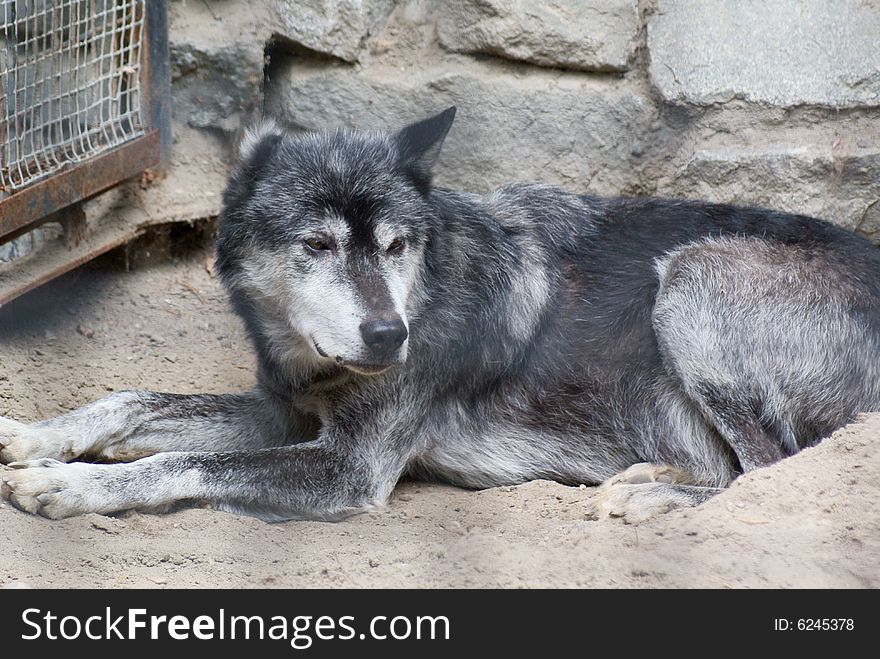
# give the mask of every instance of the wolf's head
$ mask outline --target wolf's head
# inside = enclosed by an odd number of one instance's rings
[[[218,244],[218,269],[240,310],[245,310],[253,331],[263,336],[271,349],[320,363],[335,363],[361,373],[377,373],[406,360],[410,319],[418,307],[418,284],[431,217],[429,202],[432,169],[456,110],[450,109],[391,134],[347,131],[289,135],[269,121],[248,133],[242,145],[240,160],[227,185]]]

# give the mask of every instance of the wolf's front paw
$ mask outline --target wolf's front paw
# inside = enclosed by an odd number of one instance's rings
[[[71,461],[76,457],[72,439],[57,431],[21,423],[5,417],[0,417],[0,463],[5,464],[42,458],[48,458],[65,462]]]
[[[59,519],[92,512],[103,512],[106,504],[102,505],[102,491],[93,474],[101,466],[85,463],[66,464],[55,460],[44,459],[10,463],[9,468],[0,471],[0,495],[18,509],[52,519]]]

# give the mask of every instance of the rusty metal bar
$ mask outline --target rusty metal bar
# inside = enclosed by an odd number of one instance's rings
[[[145,100],[149,105],[144,108],[145,116],[149,117],[151,127],[160,131],[161,136],[160,145],[161,168],[165,168],[170,159],[173,138],[171,125],[170,60],[170,48],[168,32],[167,6],[165,1],[150,0],[146,4],[147,15],[146,19],[148,54],[144,61],[143,72],[149,78],[140,87],[147,92]]]
[[[160,161],[160,130],[154,130],[144,136],[133,140],[113,150],[78,164],[0,200],[0,238],[34,223],[66,206],[89,198],[128,178],[134,177],[149,168],[157,166]]]

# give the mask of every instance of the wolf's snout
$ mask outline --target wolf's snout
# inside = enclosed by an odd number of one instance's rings
[[[381,319],[362,322],[360,326],[360,331],[366,345],[372,350],[378,353],[387,354],[398,349],[408,337],[408,329],[400,317],[392,319]]]

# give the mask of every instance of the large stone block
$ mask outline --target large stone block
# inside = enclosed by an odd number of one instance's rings
[[[848,154],[836,154],[832,148],[815,146],[782,146],[760,150],[726,149],[698,150],[676,177],[661,189],[664,193],[713,201],[760,206],[819,217],[860,232],[875,240],[880,240],[880,150],[858,150]]]
[[[651,80],[665,100],[672,102],[711,104],[737,99],[777,106],[816,105],[836,108],[880,105],[880,3],[861,0],[739,0],[659,0],[657,10],[648,24]]]
[[[272,0],[278,21],[275,31],[281,36],[312,50],[352,62],[358,61],[367,47],[370,37],[376,35],[384,26],[394,6],[394,0]]]
[[[485,191],[509,181],[533,180],[561,184],[573,190],[613,194],[638,184],[639,145],[650,129],[654,115],[650,103],[619,81],[584,80],[580,76],[536,71],[526,77],[501,76],[480,67],[407,70],[370,68],[360,72],[348,67],[311,66],[296,59],[276,73],[267,101],[271,112],[297,128],[312,129],[352,126],[370,129],[393,129],[456,104],[459,112],[441,154],[437,172],[439,184],[466,190]]]
[[[172,104],[175,120],[193,127],[218,131],[231,136],[240,130],[242,121],[247,121],[252,110],[259,106],[264,64],[264,47],[271,34],[268,7],[263,3],[252,3],[235,0],[213,0],[209,3],[176,1],[169,4],[169,33],[171,45]]]
[[[171,59],[173,112],[176,119],[193,127],[217,130],[231,135],[241,128],[242,118],[249,116],[259,104],[263,67],[263,51],[249,43],[220,44],[204,49],[189,43],[171,43]]]
[[[585,70],[618,71],[626,69],[639,27],[637,0],[554,0],[538,3],[527,0],[451,0],[438,3],[438,35],[443,46],[455,52],[491,54],[506,58],[542,65]]]

